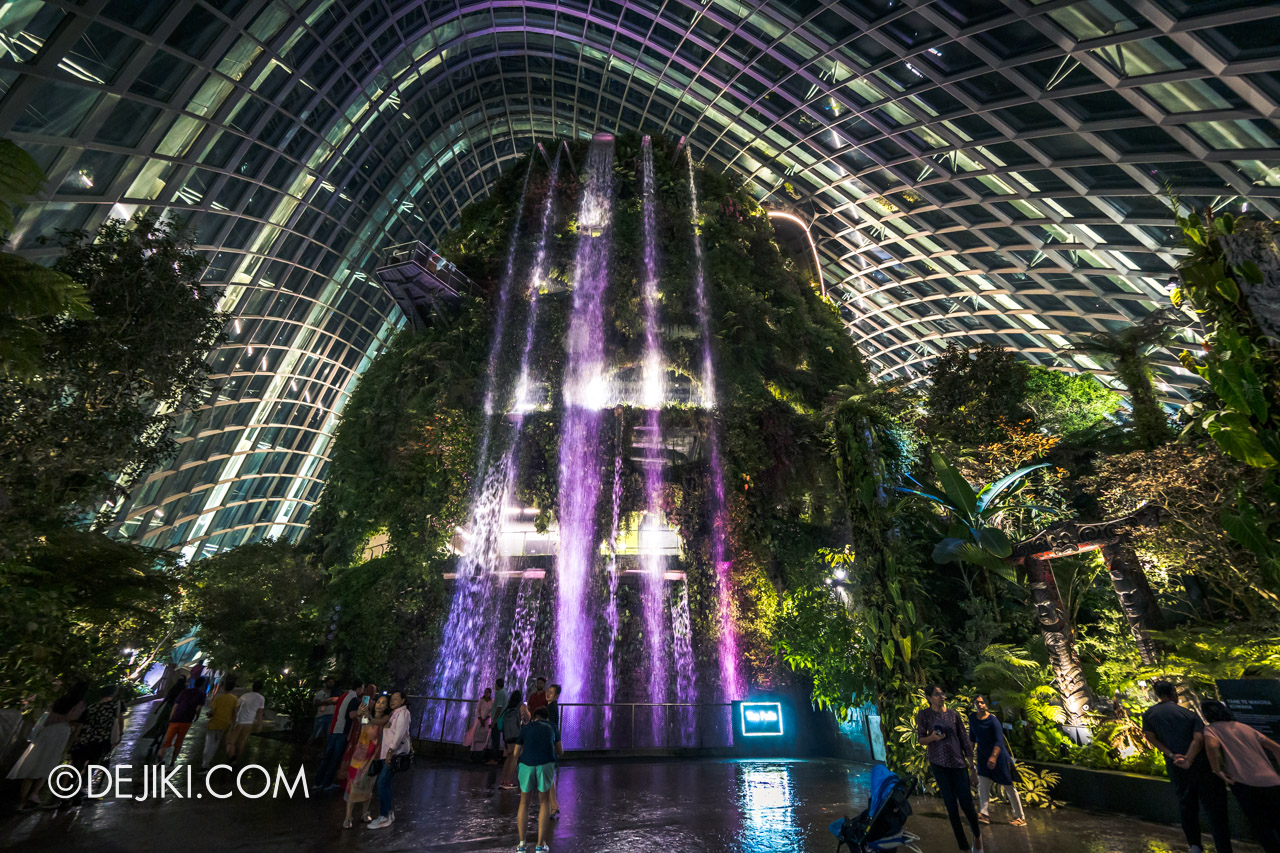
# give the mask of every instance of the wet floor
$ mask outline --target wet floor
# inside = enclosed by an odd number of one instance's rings
[[[419,761],[417,768],[396,779],[396,822],[387,830],[341,829],[344,805],[338,793],[271,797],[178,799],[172,794],[161,800],[106,799],[81,807],[6,816],[0,823],[0,849],[28,851],[254,851],[413,850],[462,852],[515,850],[517,793],[495,791],[495,768]],[[644,850],[678,853],[773,851],[791,853],[835,850],[835,841],[826,827],[840,816],[856,814],[866,804],[867,767],[832,761],[749,760],[729,761],[638,761],[566,763],[559,774],[562,818],[554,826],[551,846],[555,853],[619,853]],[[1187,849],[1176,829],[1140,821],[1068,809],[1030,811],[1026,828],[1009,827],[1003,807],[995,807],[986,845],[987,853],[1170,853]],[[919,836],[921,853],[956,849],[939,801],[919,797],[907,828]],[[294,748],[265,737],[252,737],[247,761],[274,768],[281,763],[296,777],[299,755]],[[137,796],[142,749],[132,742],[140,726],[140,715],[130,720],[118,764],[134,763],[135,784],[127,790]],[[198,759],[203,730],[193,727],[181,760]],[[263,788],[262,776],[251,774],[244,779],[251,794]],[[230,777],[217,777],[211,790],[225,793]],[[315,767],[315,752],[302,753],[308,772]],[[198,773],[192,783],[192,795],[205,791]],[[178,774],[178,789],[186,796],[186,773]],[[1254,853],[1258,848],[1240,843],[1236,851]]]

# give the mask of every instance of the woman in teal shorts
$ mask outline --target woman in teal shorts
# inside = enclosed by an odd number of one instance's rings
[[[534,711],[532,721],[521,730],[514,750],[518,763],[518,778],[521,795],[518,813],[519,841],[516,850],[520,853],[528,851],[525,839],[530,795],[536,789],[539,803],[538,838],[535,853],[549,853],[550,849],[547,839],[550,829],[551,810],[550,803],[551,790],[555,780],[555,760],[562,750],[559,732],[550,722],[547,709],[544,705]]]

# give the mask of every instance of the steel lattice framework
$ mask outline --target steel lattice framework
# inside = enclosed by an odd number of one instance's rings
[[[1120,328],[1165,302],[1177,255],[1166,186],[1194,206],[1217,201],[1280,217],[1280,6],[1260,0],[799,0],[788,2],[697,0],[423,2],[419,0],[89,0],[16,0],[0,5],[0,131],[33,153],[50,176],[49,194],[22,212],[10,244],[39,257],[37,237],[157,205],[192,218],[211,263],[205,280],[223,286],[234,340],[211,357],[221,389],[182,429],[182,450],[172,466],[151,475],[119,510],[119,532],[148,544],[206,554],[265,535],[298,536],[323,484],[335,421],[357,378],[404,319],[371,276],[380,248],[417,239],[432,243],[535,140],[632,129],[687,136],[698,159],[740,174],[761,201],[809,222],[828,289],[878,375],[913,378],[949,342],[988,341],[1055,368],[1098,371],[1097,363],[1061,354],[1072,333]],[[1169,403],[1184,401],[1194,382],[1169,356],[1158,368],[1160,387]]]

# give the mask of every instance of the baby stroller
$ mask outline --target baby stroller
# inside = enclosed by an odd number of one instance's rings
[[[832,823],[828,829],[837,837],[837,853],[847,844],[851,853],[885,853],[903,848],[920,853],[920,849],[913,844],[920,839],[903,828],[912,811],[909,801],[916,783],[905,784],[883,764],[876,764],[871,772],[871,791],[868,808],[855,819],[843,818]]]

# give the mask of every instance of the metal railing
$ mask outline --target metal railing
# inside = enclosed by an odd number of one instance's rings
[[[559,703],[561,740],[566,751],[583,750],[704,748],[723,748],[732,746],[732,706],[728,703]],[[476,700],[411,695],[409,702],[414,722],[413,734],[416,739],[461,745],[471,724]]]
[[[457,266],[423,243],[416,242],[394,245],[383,250],[379,266],[385,267],[409,263],[416,263],[445,285],[458,293],[471,291],[475,287],[469,278],[457,270]]]

